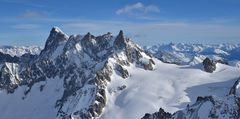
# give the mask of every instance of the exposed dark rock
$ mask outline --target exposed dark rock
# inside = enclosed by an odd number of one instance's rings
[[[129,77],[129,75],[128,71],[121,66],[122,65],[118,65],[117,64],[116,69],[122,78],[124,78],[124,79]]]
[[[172,115],[170,113],[166,112],[161,108],[160,107],[159,111],[152,114],[146,113],[143,118],[140,119],[170,119]]]
[[[122,49],[126,47],[126,40],[129,40],[125,38],[122,30],[120,30],[120,31],[115,41],[114,40],[114,45],[116,49]]]
[[[215,62],[227,65],[230,64],[226,61],[222,60],[216,60]]]
[[[213,62],[215,61],[208,59],[210,58],[206,58],[203,62],[204,70],[207,72],[211,73],[216,70],[216,62]]]
[[[0,53],[0,63],[7,62],[11,63],[15,63],[19,62],[19,57],[16,56],[12,57],[11,55],[2,53],[1,51]]]
[[[208,96],[202,97],[203,96],[198,96],[196,102],[207,101],[215,102],[214,101],[214,100],[212,96]]]
[[[239,90],[240,91],[240,87],[237,86],[240,86],[240,78],[234,84],[231,88],[229,93],[229,95],[237,95],[237,90]],[[238,95],[239,97],[240,95]],[[240,92],[239,93],[240,94]],[[239,89],[238,89],[239,88]]]
[[[38,57],[38,55],[34,55],[29,53],[25,53],[27,54],[23,54],[20,58],[21,59],[19,59],[21,63],[28,64],[32,61]]]
[[[124,90],[127,86],[126,85],[122,85],[122,86],[117,87],[117,90]]]

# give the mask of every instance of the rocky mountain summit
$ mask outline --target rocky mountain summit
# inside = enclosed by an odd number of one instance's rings
[[[39,87],[39,91],[44,92],[46,86],[48,81],[54,80],[62,83],[59,84],[61,88],[53,89],[59,91],[55,94],[61,96],[55,99],[56,118],[68,119],[73,118],[80,119],[78,118],[87,119],[94,118],[100,116],[104,107],[106,106],[106,86],[112,81],[111,76],[114,71],[125,80],[130,75],[125,67],[131,65],[135,65],[146,70],[154,70],[155,63],[151,56],[145,53],[144,50],[134,43],[128,38],[125,37],[122,30],[115,38],[111,33],[109,33],[99,36],[95,36],[89,33],[83,36],[81,35],[73,35],[69,36],[64,33],[58,28],[54,27],[51,31],[44,48],[38,56],[26,56],[25,59],[11,62],[7,61],[2,63],[0,74],[0,88],[5,91],[10,95],[14,95],[18,90],[23,89],[25,94],[21,96],[23,100],[29,100],[29,95],[34,95],[31,93],[35,85],[41,84]]]

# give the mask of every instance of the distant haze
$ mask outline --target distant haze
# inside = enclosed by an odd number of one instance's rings
[[[188,0],[182,1],[175,0],[171,1],[163,1],[151,0],[141,1],[133,0],[129,1],[125,0],[119,1],[106,0],[102,1],[93,0],[89,1],[80,1],[76,0],[68,1],[64,0],[60,2],[56,0],[47,1],[47,0],[36,1],[24,0],[0,0],[0,27],[0,45],[38,45],[43,46],[47,38],[50,31],[53,26],[59,26],[67,35],[76,34],[80,34],[85,35],[88,31],[97,36],[111,31],[115,36],[121,30],[123,30],[127,36],[131,38],[136,42],[142,45],[153,45],[159,43],[181,43],[205,43],[209,44],[230,43],[240,43],[240,1],[236,0],[210,0],[192,1]]]

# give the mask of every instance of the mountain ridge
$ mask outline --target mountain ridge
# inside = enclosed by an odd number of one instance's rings
[[[147,70],[153,70],[154,63],[149,56],[145,54],[146,57],[141,56],[144,54],[143,50],[128,39],[123,36],[123,32],[121,30],[115,41],[111,34],[95,37],[89,33],[81,38],[73,35],[69,37],[62,32],[58,27],[53,27],[51,31],[44,48],[38,56],[30,62],[25,64],[10,63],[10,69],[8,64],[4,64],[2,67],[1,80],[1,88],[7,90],[7,92],[13,94],[18,87],[25,85],[28,87],[24,92],[25,96],[29,95],[33,86],[37,83],[45,81],[53,78],[58,77],[64,81],[63,86],[64,89],[62,97],[56,101],[55,108],[58,108],[57,116],[60,118],[69,118],[73,117],[78,118],[91,118],[99,116],[102,112],[102,110],[106,104],[106,100],[105,89],[107,82],[111,81],[111,72],[118,71],[123,78],[127,78],[128,74],[127,70],[123,68],[124,65],[128,65],[135,62],[138,66],[142,67]],[[80,100],[88,100],[89,102],[85,104],[87,106],[75,107],[78,105],[72,105],[73,102],[77,103],[80,99],[71,99],[75,95],[81,96]],[[40,90],[44,90],[44,85],[42,85]],[[113,59],[113,61],[109,61],[109,57]],[[141,61],[141,59],[146,58],[145,61]],[[112,45],[110,41],[114,41]],[[71,112],[66,108],[70,108]]]
[[[194,68],[188,65],[178,65],[165,63],[155,58],[153,53],[147,52],[124,35],[122,29],[117,36],[113,36],[110,32],[99,36],[95,36],[90,33],[83,35],[72,35],[68,36],[57,27],[53,27],[47,39],[45,47],[39,54],[34,55],[26,55],[21,56],[19,61],[15,62],[5,62],[0,63],[1,68],[0,73],[0,86],[1,90],[0,97],[1,97],[0,106],[1,118],[15,119],[19,117],[39,119],[45,118],[68,119],[85,119],[98,118],[102,119],[141,118],[147,112],[153,112],[160,107],[169,112],[175,112],[186,106],[186,104],[194,100],[197,89],[192,92],[187,92],[186,90],[195,86],[203,85],[203,91],[198,96],[209,94],[207,90],[212,88],[208,86],[209,83],[231,81],[239,75],[239,68],[230,66],[216,62],[215,70],[211,73],[207,73],[199,67]],[[225,91],[225,89],[218,89],[218,86],[216,90],[210,90],[213,95],[222,95],[221,91]],[[8,113],[12,111],[16,112],[12,116]]]

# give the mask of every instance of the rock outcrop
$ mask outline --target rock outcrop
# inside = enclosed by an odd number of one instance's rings
[[[161,108],[160,107],[159,111],[152,114],[146,113],[143,118],[140,119],[170,119],[172,115],[170,113],[166,112]]]
[[[213,62],[215,61],[208,59],[210,58],[207,58],[204,60],[203,61],[204,70],[207,72],[212,73],[214,73],[212,72],[216,70],[216,62]]]

